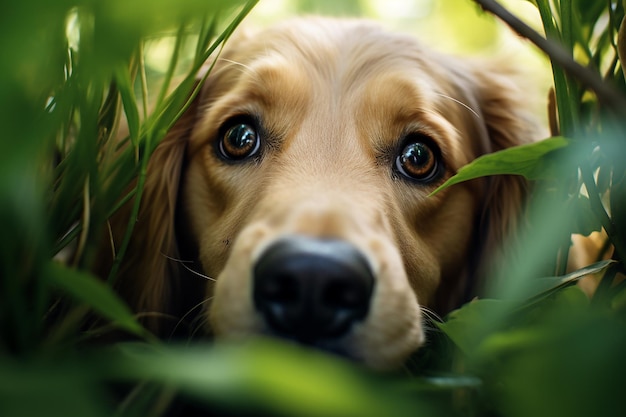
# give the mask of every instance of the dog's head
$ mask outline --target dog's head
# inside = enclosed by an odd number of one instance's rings
[[[421,305],[443,312],[465,300],[493,251],[502,246],[523,199],[523,183],[515,177],[467,182],[429,196],[436,187],[477,156],[530,141],[533,129],[519,109],[520,94],[507,74],[475,62],[435,54],[410,37],[389,33],[370,22],[300,18],[253,36],[240,35],[228,44],[194,104],[159,147],[150,162],[144,198],[125,273],[131,299],[141,311],[160,311],[171,299],[173,286],[186,286],[173,259],[196,257],[202,274],[216,279],[206,283],[202,296],[211,301],[203,314],[215,335],[234,339],[254,334],[278,335],[350,356],[380,369],[397,365],[422,343]]]

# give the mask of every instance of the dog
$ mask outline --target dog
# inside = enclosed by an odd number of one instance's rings
[[[478,156],[536,140],[536,131],[513,73],[499,65],[436,53],[409,36],[388,31],[371,22],[357,19],[296,18],[255,34],[238,33],[226,45],[188,111],[177,122],[151,156],[141,206],[127,253],[120,270],[117,287],[136,311],[148,316],[148,326],[163,333],[163,317],[173,315],[177,324],[196,313],[206,333],[222,339],[239,340],[255,335],[276,336],[351,358],[377,370],[396,368],[424,343],[424,310],[443,314],[471,298],[492,264],[506,249],[507,238],[513,233],[526,193],[526,184],[520,177],[504,176],[469,181],[430,195],[444,181]],[[112,235],[105,240],[120,243],[129,217],[123,210],[111,220]]]

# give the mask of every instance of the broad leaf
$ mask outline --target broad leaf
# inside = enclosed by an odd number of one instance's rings
[[[524,307],[530,306],[543,299],[568,286],[576,283],[582,278],[589,275],[601,273],[612,264],[616,262],[612,260],[605,260],[593,264],[563,276],[540,278],[532,281],[527,288],[527,292],[524,296],[527,300]]]
[[[459,170],[457,174],[452,177],[434,191],[431,195],[436,193],[452,185],[477,178],[494,175],[520,175],[532,180],[550,178],[554,177],[553,160],[553,152],[568,146],[569,142],[564,137],[554,137],[543,141],[511,148],[481,156]]]
[[[571,233],[582,234],[580,235],[588,236],[593,232],[598,232],[602,230],[602,225],[591,205],[588,197],[581,195],[579,195],[572,198],[568,203],[566,210],[571,210],[571,217],[575,219],[575,226],[572,228]]]
[[[459,309],[452,312],[447,317],[445,322],[436,324],[454,343],[461,351],[467,355],[472,355],[481,343],[485,337],[493,331],[504,317],[511,311],[511,303],[500,300],[488,299],[482,300],[474,300],[468,303]]]

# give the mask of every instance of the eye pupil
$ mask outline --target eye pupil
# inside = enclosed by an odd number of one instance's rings
[[[245,123],[238,123],[226,130],[220,143],[220,151],[225,157],[230,159],[239,160],[253,156],[258,151],[259,145],[259,139],[256,130],[252,125]]]
[[[421,143],[416,143],[406,147],[402,156],[402,163],[412,168],[420,169],[429,166],[431,161],[433,158],[432,152]]]
[[[412,179],[426,181],[431,179],[437,174],[437,159],[431,147],[422,142],[414,142],[406,145],[396,160],[396,167],[400,173]]]

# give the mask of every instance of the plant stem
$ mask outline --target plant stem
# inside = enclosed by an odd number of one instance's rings
[[[131,213],[125,233],[122,242],[108,276],[107,281],[112,284],[115,282],[119,268],[130,243],[130,239],[137,219],[139,214],[140,205],[146,179],[149,156],[146,152],[142,152],[142,156],[140,172],[137,181],[135,196],[135,200],[133,204]],[[149,149],[152,141],[152,134],[149,132],[143,145],[145,149]]]
[[[614,247],[618,255],[618,259],[624,259],[625,251],[624,245],[616,229],[615,225],[607,213],[601,200],[599,192],[596,186],[595,180],[589,166],[585,164],[581,164],[581,171],[583,182],[586,187],[592,209],[595,214],[602,225]]]
[[[482,9],[493,14],[502,20],[512,29],[521,36],[529,40],[547,54],[551,60],[560,66],[567,73],[578,80],[584,85],[596,93],[599,100],[616,114],[622,117],[626,117],[626,100],[618,93],[603,81],[599,76],[589,69],[581,65],[577,62],[558,44],[544,37],[520,20],[501,5],[495,0],[474,0]]]

